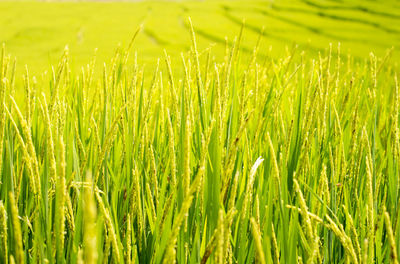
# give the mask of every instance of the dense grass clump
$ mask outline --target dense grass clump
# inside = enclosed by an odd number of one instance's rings
[[[330,48],[318,57],[310,56],[294,48],[283,59],[257,58],[258,46],[249,60],[241,59],[240,37],[227,48],[224,61],[214,61],[211,51],[199,54],[193,32],[190,53],[182,55],[182,62],[173,61],[165,54],[165,62],[158,64],[152,76],[148,76],[134,58],[129,58],[129,48],[117,50],[111,62],[105,65],[101,80],[94,79],[94,60],[78,75],[70,74],[67,48],[48,81],[30,76],[27,70],[23,78],[24,88],[15,86],[14,65],[4,48],[1,56],[0,87],[0,263],[11,263],[279,263],[397,263],[400,243],[399,204],[400,129],[399,122],[400,96],[395,67],[390,61],[390,52],[383,60],[373,56],[360,61],[340,54],[340,48]],[[178,78],[174,69],[184,67],[184,74]]]

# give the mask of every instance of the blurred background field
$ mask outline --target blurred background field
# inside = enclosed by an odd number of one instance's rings
[[[0,263],[25,263],[84,263],[147,263],[268,263],[395,263],[400,249],[400,91],[398,83],[400,32],[400,1],[293,0],[269,1],[252,0],[180,1],[64,1],[44,2],[24,1],[4,2],[0,1],[0,40],[7,48],[0,53]],[[125,49],[141,24],[143,28],[132,46],[140,64],[132,63],[134,55]],[[240,53],[234,39],[244,27]],[[95,54],[97,49],[97,63],[79,72]],[[248,60],[260,38],[261,42],[258,56]],[[8,54],[17,60],[17,82],[14,74],[12,60]],[[172,58],[161,61],[159,70],[157,59],[164,60],[164,49]],[[24,65],[28,65],[30,73],[23,76]]]
[[[356,58],[367,58],[371,51],[382,58],[390,47],[395,47],[392,58],[396,60],[400,57],[397,49],[400,45],[400,1],[318,1],[314,0],[276,1],[243,0],[225,1],[216,1],[144,1],[122,2],[37,2],[30,1],[8,2],[0,2],[0,41],[6,44],[8,53],[17,58],[18,72],[22,72],[25,64],[29,65],[30,72],[37,74],[49,69],[50,65],[56,64],[66,44],[70,49],[72,69],[78,69],[90,61],[97,47],[98,63],[109,60],[118,45],[126,45],[139,25],[143,24],[143,31],[136,40],[134,50],[138,52],[138,60],[151,68],[157,58],[162,58],[164,49],[172,56],[172,60],[180,60],[179,54],[190,48],[190,37],[186,18],[191,17],[196,31],[200,50],[203,51],[212,45],[213,54],[224,56],[226,38],[229,44],[239,32],[243,19],[246,25],[242,44],[244,56],[252,50],[262,29],[264,28],[260,56],[280,57],[296,43],[301,49],[316,56],[318,51],[326,50],[331,42],[335,48],[340,41],[343,54],[350,53]]]

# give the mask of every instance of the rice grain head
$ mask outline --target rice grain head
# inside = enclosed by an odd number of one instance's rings
[[[3,246],[0,250],[2,259],[1,257],[0,259],[2,263],[7,264],[8,262],[8,245],[7,226],[7,214],[6,210],[2,201],[0,201],[0,239],[1,243]]]
[[[22,235],[18,212],[18,207],[15,201],[14,195],[10,192],[9,195],[9,199],[11,210],[11,217],[14,236],[14,241],[15,245],[14,245],[16,261],[19,264],[23,264],[25,261],[24,256],[24,252],[22,240]],[[10,258],[10,263],[14,262]]]

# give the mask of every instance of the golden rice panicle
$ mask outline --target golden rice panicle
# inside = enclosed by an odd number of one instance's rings
[[[76,120],[74,123],[74,129],[76,141],[78,149],[79,156],[81,163],[85,163],[86,157],[86,152],[82,142],[80,134],[78,129],[77,122]]]
[[[335,88],[333,93],[335,97],[338,94],[340,78],[341,59],[341,51],[340,47],[341,47],[340,41],[337,46],[337,56],[336,73]]]
[[[280,184],[281,186],[280,177],[280,173],[278,164],[276,154],[274,148],[269,132],[267,132],[267,138],[270,149],[271,154],[273,163],[274,175],[275,180],[278,188],[279,191],[280,189]]]
[[[67,191],[69,187],[68,186],[66,190],[67,192],[65,196],[66,200],[66,204],[65,209],[66,220],[68,224],[69,231],[73,237],[75,230],[75,220],[73,207],[72,203],[71,198]]]
[[[125,256],[125,260],[127,264],[131,264],[132,262],[132,256],[131,258],[132,250],[131,233],[132,233],[131,216],[131,214],[129,213],[127,214],[126,231],[126,243]]]
[[[168,213],[171,212],[169,211],[174,209],[170,207],[174,204],[173,203],[175,200],[174,194],[170,194],[166,201],[163,209],[161,221],[159,226],[160,233],[162,233],[164,229],[166,222],[166,220]]]
[[[169,87],[170,93],[170,102],[172,107],[172,111],[175,117],[175,118],[179,118],[178,111],[178,97],[175,86],[174,81],[172,69],[171,64],[171,60],[165,50],[164,51],[165,57],[165,61],[167,66],[168,76]]]
[[[231,186],[231,190],[230,195],[228,202],[228,210],[230,210],[235,206],[235,202],[237,193],[239,178],[239,172],[238,170],[235,174],[234,178],[233,183]]]
[[[115,139],[117,135],[117,130],[119,126],[120,125],[118,125],[121,120],[123,116],[124,110],[126,109],[126,105],[122,107],[121,107],[120,111],[114,119],[105,137],[103,146],[101,149],[101,153],[99,153],[99,156],[97,160],[94,180],[94,184],[97,184],[99,177],[101,173],[101,169],[103,165],[103,162],[107,153],[112,147]]]
[[[48,150],[47,152],[50,156],[50,180],[53,184],[54,183],[56,182],[57,168],[55,156],[55,151],[53,137],[53,129],[48,107],[45,96],[43,94],[43,101],[44,115],[46,126],[46,130],[47,136],[46,134],[47,142],[47,146]]]
[[[143,160],[145,159],[145,157],[146,147],[149,141],[148,138],[149,135],[148,130],[148,123],[146,122],[145,121],[141,135],[140,141],[139,154],[139,158]]]
[[[111,240],[109,232],[107,230],[107,226],[104,231],[104,239],[105,243],[103,251],[103,255],[102,256],[103,260],[102,263],[104,264],[108,264],[109,262],[110,251],[111,245]]]
[[[159,105],[157,106],[160,110],[161,115],[160,116],[159,127],[160,135],[164,135],[166,134],[165,127],[166,122],[165,121],[166,115],[163,113],[166,113],[166,110],[164,98],[164,81],[163,77],[162,72],[160,69],[159,76],[159,89],[158,91],[159,95],[157,103]],[[167,137],[163,137],[162,139],[164,144],[168,139]]]
[[[221,192],[223,194],[225,194],[228,186],[229,182],[231,179],[231,174],[235,166],[235,163],[237,151],[239,147],[239,143],[241,138],[245,131],[247,126],[246,125],[250,119],[251,113],[250,113],[248,117],[242,123],[236,135],[234,140],[231,143],[228,149],[228,153],[224,153],[225,148],[223,149],[222,158],[224,159],[223,170],[223,188]],[[220,129],[218,132],[218,125],[217,127],[217,132],[220,134],[224,134],[221,132],[226,130],[225,129],[225,128],[221,131]],[[225,199],[225,195],[221,196]],[[219,144],[222,144],[220,140]],[[221,140],[221,137],[218,138]],[[229,155],[224,155],[227,154]]]
[[[363,251],[362,260],[362,264],[368,264],[368,239],[364,239],[363,244]]]
[[[151,176],[151,182],[154,188],[154,196],[156,207],[156,208],[158,207],[159,195],[158,185],[157,172],[157,168],[154,151],[154,148],[151,146],[149,150],[150,156],[150,164],[151,172],[150,170]]]
[[[64,133],[65,127],[68,112],[67,108],[68,110],[67,102],[64,100],[59,100],[58,105],[58,115],[59,119],[58,124],[59,126],[57,127],[58,131],[58,136],[61,137],[62,137]]]
[[[4,77],[4,79],[0,79],[0,174],[2,171],[3,163],[3,150],[5,127],[6,116],[5,103],[6,89],[7,81]]]
[[[41,227],[41,222],[37,217],[34,221],[33,226],[33,236],[32,251],[32,255],[33,263],[38,263],[42,258],[42,251],[43,245],[42,247],[43,242],[42,241],[42,234],[40,233]],[[28,218],[28,222],[29,224],[29,220]]]
[[[229,247],[225,247],[225,255],[226,257],[229,252],[229,248],[231,245],[228,241],[230,240],[228,240],[230,233],[230,228],[237,212],[235,208],[232,208],[226,215],[224,219],[225,240]],[[219,229],[217,228],[216,228],[208,243],[206,247],[202,258],[201,261],[202,264],[205,264],[210,256],[217,245],[217,237],[219,233]]]
[[[218,68],[219,67],[215,64],[214,63],[215,75],[214,73],[216,85],[215,83],[216,97],[214,107],[213,116],[214,114],[214,119],[216,119],[217,125],[216,129],[218,130],[216,131],[221,131],[223,126],[223,116],[221,88],[220,76]],[[219,133],[219,142],[223,141],[222,140],[223,133]]]
[[[255,241],[256,253],[256,259],[258,263],[262,264],[266,264],[265,257],[262,245],[262,240],[261,242],[262,237],[258,224],[257,224],[255,219],[253,217],[250,219],[251,223],[251,229],[253,237]]]
[[[235,210],[237,209],[233,208],[229,210],[224,219],[224,225],[225,225],[224,229],[225,231],[224,235],[224,239],[225,247],[223,260],[226,262],[229,257],[228,262],[232,262],[232,246],[230,242],[231,230],[231,226],[237,211]]]
[[[243,74],[243,79],[241,84],[239,87],[242,89],[238,92],[240,93],[239,98],[239,107],[238,111],[239,115],[239,120],[238,122],[240,127],[244,119],[245,105],[245,95],[247,83],[248,73],[246,70]]]
[[[325,203],[329,205],[330,203],[330,199],[329,182],[326,170],[327,168],[325,164],[323,164],[322,169],[321,175],[320,177],[318,189],[318,193],[317,193],[325,202]],[[314,201],[315,206],[312,208],[315,212],[317,215],[319,211],[320,210],[321,204],[318,200]]]
[[[191,147],[191,126],[189,116],[187,116],[186,123],[185,132],[184,153],[184,165],[183,186],[185,198],[188,195],[190,183],[190,167]]]
[[[248,180],[248,184],[246,190],[245,196],[242,209],[242,219],[246,219],[245,218],[247,215],[248,211],[248,207],[251,202],[253,194],[253,186],[255,178],[255,175],[257,171],[257,168],[261,165],[264,160],[262,157],[259,157],[251,168]]]
[[[25,65],[25,69],[24,82],[26,97],[25,96],[26,110],[26,117],[28,125],[31,126],[32,111],[31,107],[32,105],[31,101],[32,97],[32,91],[29,78],[29,73],[27,65]]]
[[[369,242],[368,251],[368,260],[371,264],[374,258],[374,251],[375,231],[374,233],[375,227],[374,215],[373,186],[371,162],[368,156],[366,156],[367,180],[366,186],[367,198],[367,237]]]
[[[84,260],[86,264],[96,264],[98,259],[97,244],[97,209],[94,198],[93,184],[92,179],[91,173],[87,173],[86,180],[89,186],[84,191],[84,195],[85,199],[83,200],[84,204],[83,216],[84,222],[83,245],[84,253],[83,251],[84,256]]]
[[[133,187],[131,201],[131,209],[134,214],[136,214],[136,218],[138,223],[139,234],[143,234],[145,226],[144,225],[142,205],[142,196],[141,192],[142,188],[141,187],[139,177],[139,173],[136,164],[135,164],[133,170],[132,168],[133,183]],[[142,250],[142,236],[138,235],[139,252],[140,251]]]
[[[170,175],[171,189],[174,190],[175,190],[176,186],[176,165],[175,146],[175,142],[174,131],[172,125],[171,118],[169,110],[167,110],[168,116],[167,121],[168,119],[168,123],[169,145],[169,152],[170,158],[169,156],[170,165],[170,169],[171,177]]]
[[[359,260],[361,260],[362,259],[361,254],[361,247],[359,243],[359,238],[356,227],[355,227],[353,219],[347,208],[343,205],[343,208],[345,212],[346,217],[346,221],[347,221],[350,227],[352,234],[352,241],[355,247],[356,252]]]
[[[23,264],[25,261],[24,256],[24,252],[22,238],[21,226],[19,220],[18,212],[18,208],[13,194],[10,191],[9,195],[9,199],[11,210],[12,227],[14,235],[15,248],[15,252],[14,253],[16,258],[16,262],[19,264]]]
[[[165,62],[167,66],[168,76],[169,79],[168,79],[171,91],[171,99],[175,100],[177,97],[175,89],[174,80],[172,70],[171,61],[170,57],[167,53],[165,49],[164,48],[164,52]]]
[[[192,202],[193,196],[191,193],[184,201],[175,220],[173,224],[168,246],[165,252],[165,256],[163,262],[164,263],[176,263],[176,246],[177,240],[182,223],[187,219],[187,211],[188,211],[190,207]]]
[[[373,55],[375,54],[371,52],[370,55],[370,68],[371,76],[373,83],[373,91],[372,95],[374,96],[375,99],[375,93],[377,86],[377,63],[378,59],[377,56]]]
[[[256,223],[260,226],[261,226],[260,221],[260,206],[259,197],[257,193],[255,196],[256,200],[255,198],[255,217]]]
[[[8,262],[8,248],[7,225],[7,214],[6,210],[2,201],[0,201],[0,244],[4,245],[0,249],[0,251],[2,258],[0,258],[0,262],[7,264]]]
[[[218,224],[217,231],[217,245],[215,255],[215,263],[221,264],[225,262],[224,257],[224,238],[225,238],[224,234],[225,230],[224,221],[224,213],[222,209],[220,209],[219,212]]]
[[[323,193],[326,203],[326,204],[330,204],[331,196],[330,198],[329,181],[327,175],[327,168],[325,164],[323,167],[323,171],[321,177],[322,177],[323,185]]]
[[[327,221],[328,219],[328,224],[325,226],[331,230],[332,230],[335,235],[339,240],[344,248],[346,252],[350,257],[352,263],[358,264],[359,262],[352,243],[351,240],[344,231],[342,226],[340,223],[339,228],[336,224],[327,214],[326,217]]]
[[[165,252],[165,256],[163,262],[164,263],[176,263],[176,251],[175,247],[176,247],[177,240],[182,223],[186,220],[188,215],[187,213],[192,203],[194,197],[193,195],[198,189],[199,183],[200,185],[201,174],[197,174],[192,183],[189,189],[188,196],[184,201],[181,207],[173,224],[172,229],[169,240],[170,242]]]
[[[36,202],[35,206],[38,207],[41,201],[41,191],[40,193],[41,185],[41,180],[39,170],[39,166],[34,144],[32,139],[31,128],[26,121],[19,109],[17,104],[12,96],[9,97],[20,121],[22,129],[22,133],[26,139],[26,145],[24,142],[19,132],[17,134],[20,142],[23,147],[24,151],[25,161],[30,164],[28,166],[30,171],[31,177],[31,184],[35,186],[33,189],[35,197]],[[11,113],[7,110],[9,116],[14,126],[16,131],[19,131],[18,127],[17,127],[15,122],[13,121]]]
[[[200,178],[198,186],[197,195],[198,196],[200,196],[200,207],[203,212],[204,208],[204,176],[206,168],[206,164],[208,152],[208,148],[211,137],[211,134],[213,130],[215,123],[215,119],[212,119],[211,123],[209,126],[205,135],[203,133],[201,136],[201,147],[200,158],[198,166],[198,170],[196,176]]]
[[[65,174],[66,167],[65,154],[65,146],[62,135],[59,140],[60,160],[60,167],[56,184],[56,195],[55,222],[55,232],[56,246],[57,262],[63,262],[64,256],[64,247],[65,225],[65,197],[66,193]]]
[[[280,263],[279,258],[280,255],[279,252],[277,240],[275,230],[273,223],[271,223],[272,239],[273,251],[274,263],[278,264]]]
[[[16,132],[16,137],[20,145],[23,152],[23,160],[25,163],[26,168],[29,173],[29,184],[34,196],[37,197],[39,196],[35,179],[35,174],[33,169],[32,160],[29,153],[28,149],[19,131],[18,127],[13,118],[11,113],[8,110],[6,106],[6,111],[9,117],[11,123]]]
[[[207,245],[205,249],[201,260],[201,264],[203,264],[207,263],[208,259],[212,253],[216,246],[216,237],[218,233],[218,229],[215,229],[213,234]]]
[[[113,250],[113,258],[115,262],[116,263],[120,263],[120,252],[118,244],[117,237],[110,213],[108,209],[109,208],[106,208],[104,203],[98,191],[95,190],[95,195],[99,205],[100,211],[102,212],[109,237]]]
[[[394,77],[395,87],[395,98],[392,111],[392,118],[394,123],[392,127],[393,127],[394,132],[393,130],[394,137],[393,148],[394,156],[398,161],[400,158],[400,133],[398,117],[398,111],[400,108],[400,94],[397,75],[396,73]]]
[[[309,257],[307,261],[307,263],[314,263],[314,259],[318,257],[319,248],[319,240],[318,236],[314,233],[311,220],[309,216],[308,209],[307,205],[297,180],[295,178],[293,181],[295,189],[296,193],[297,192],[299,204],[300,204],[301,212],[306,230],[306,232],[307,238],[311,246],[310,247]]]
[[[91,119],[91,123],[92,125],[91,130],[93,127],[93,132],[91,133],[94,133],[95,140],[97,148],[96,149],[97,153],[95,154],[99,155],[101,152],[101,143],[99,129],[96,121],[94,117],[92,115]]]
[[[397,247],[396,242],[393,231],[389,213],[386,210],[386,208],[384,208],[384,214],[386,229],[388,235],[387,236],[389,241],[390,249],[390,259],[391,263],[396,264],[400,263],[398,261]]]
[[[17,104],[12,96],[10,96],[10,99],[13,105],[21,124],[22,132],[22,133],[26,139],[26,146],[32,162],[33,168],[35,175],[35,181],[37,190],[39,190],[40,182],[39,171],[39,167],[36,154],[35,147],[33,143],[31,132],[31,128],[24,117],[23,116]]]
[[[196,79],[199,90],[200,88],[201,87],[202,87],[201,73],[200,68],[199,54],[198,52],[196,38],[194,30],[191,19],[189,16],[189,24],[191,33],[192,47],[192,51],[194,55],[195,61]],[[202,100],[202,98],[199,99]]]
[[[101,151],[101,142],[100,138],[99,129],[96,121],[93,115],[92,115],[90,119],[90,127],[91,133],[94,138],[93,140],[95,143],[95,148],[94,153],[98,155]]]
[[[154,199],[150,188],[150,185],[147,181],[146,186],[146,193],[148,201],[150,205],[151,213],[151,218],[153,223],[157,222],[156,221],[156,211],[154,203]]]

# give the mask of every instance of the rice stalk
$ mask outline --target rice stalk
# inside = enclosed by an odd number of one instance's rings
[[[280,264],[279,257],[280,256],[279,252],[277,240],[275,230],[273,223],[271,223],[272,240],[273,250],[274,263]]]
[[[308,212],[308,208],[297,180],[295,179],[294,178],[293,182],[297,193],[302,215],[304,219],[304,223],[307,236],[307,238],[311,246],[310,247],[309,258],[307,259],[307,263],[314,263],[316,262],[316,258],[318,258],[319,252],[319,238],[317,234],[313,231],[312,225]]]
[[[253,186],[255,178],[255,175],[259,166],[261,165],[264,160],[262,157],[259,157],[254,164],[251,169],[250,172],[247,185],[244,201],[242,209],[242,219],[243,219],[247,216],[248,210],[248,204],[250,204],[253,197]]]
[[[386,229],[388,236],[390,247],[390,259],[391,263],[398,264],[398,257],[397,252],[396,239],[395,239],[393,231],[389,213],[386,210],[386,208],[384,208],[384,214]]]
[[[10,191],[9,195],[9,199],[11,211],[11,217],[13,230],[14,246],[16,262],[19,264],[23,264],[25,261],[23,245],[22,238],[21,226],[20,224],[18,212],[18,206],[15,202],[15,200],[14,196]],[[10,259],[10,264],[14,261]]]
[[[109,210],[106,208],[100,195],[99,192],[95,190],[95,194],[100,210],[104,217],[106,227],[107,227],[108,236],[113,249],[112,255],[115,263],[120,263],[120,251],[115,230],[111,217]],[[103,259],[106,260],[106,258]]]
[[[344,231],[342,226],[340,223],[338,228],[337,224],[327,215],[325,216],[328,221],[327,228],[328,228],[333,231],[335,235],[340,241],[346,252],[349,256],[351,260],[352,263],[359,263],[352,243],[351,240]]]
[[[65,153],[65,146],[62,135],[59,140],[60,162],[60,168],[57,179],[56,184],[56,198],[55,223],[55,234],[54,232],[56,243],[57,262],[62,263],[64,262],[64,247],[65,225],[65,198],[66,194],[65,173],[66,168]]]
[[[252,231],[253,237],[255,241],[256,250],[256,254],[257,258],[256,259],[258,263],[264,264],[266,263],[265,258],[265,256],[262,245],[261,238],[262,237],[260,232],[259,227],[256,222],[254,218],[253,217],[249,220],[251,221]]]
[[[7,212],[2,201],[0,201],[0,239],[1,243],[3,246],[0,250],[0,258],[2,263],[7,264],[8,264],[8,244],[7,225]]]

